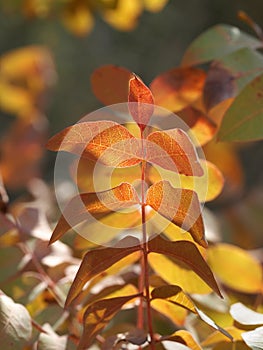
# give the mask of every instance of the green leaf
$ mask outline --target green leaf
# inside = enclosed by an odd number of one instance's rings
[[[239,28],[229,25],[221,24],[212,27],[197,37],[190,45],[186,51],[183,58],[182,63],[183,66],[188,66],[200,64],[209,61],[222,57],[230,53],[238,50],[242,48],[247,47],[254,49],[262,47],[262,42],[255,38],[243,32]]]
[[[262,129],[263,121],[263,73],[257,77],[244,88],[234,101],[227,111],[224,117],[217,136],[219,141],[249,141],[258,140],[263,138],[263,127]]]
[[[83,320],[84,324],[84,329],[77,350],[85,350],[89,348],[93,341],[95,336],[106,326],[115,315],[122,307],[126,303],[134,298],[138,297],[140,295],[138,294],[132,295],[124,297],[112,298],[98,301],[93,304],[89,306],[85,312]]]
[[[165,255],[178,261],[185,264],[199,276],[221,297],[221,294],[219,289],[215,280],[212,272],[195,245],[196,244],[186,241],[178,241],[172,242],[165,239],[159,236],[157,236],[148,242],[149,251],[151,252]]]
[[[110,267],[125,257],[141,249],[139,244],[139,240],[135,238],[131,237],[126,237],[117,243],[115,247],[109,247],[96,249],[88,252],[85,255],[67,296],[66,305],[69,305],[77,296],[81,291],[85,284],[92,278]]]
[[[32,331],[31,319],[29,313],[23,305],[15,303],[12,299],[2,293],[0,296],[0,328],[1,348],[7,350],[22,350],[29,341],[31,339]]]

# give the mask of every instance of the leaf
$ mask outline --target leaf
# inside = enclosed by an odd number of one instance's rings
[[[249,82],[262,73],[263,69],[263,56],[257,52],[247,48],[242,48],[212,63],[208,73],[204,89],[204,101],[206,106],[209,110],[223,100],[236,96]]]
[[[154,102],[152,94],[150,89],[143,83],[141,79],[135,75],[130,79],[129,83],[128,106],[130,112],[133,118],[136,122],[142,131],[144,130],[148,123],[154,111]]]
[[[7,350],[22,350],[27,345],[31,338],[32,334],[32,328],[30,315],[24,306],[16,303],[10,298],[4,294],[0,294],[0,325],[1,347]]]
[[[243,339],[248,346],[254,350],[258,350],[263,349],[263,327],[259,327],[252,331],[246,332],[243,333],[242,336]]]
[[[125,304],[129,301],[139,296],[139,294],[132,295],[123,297],[114,298],[103,300],[98,301],[88,307],[84,315],[83,321],[84,323],[84,329],[77,350],[83,350],[87,349],[91,345],[93,340],[98,333],[106,326],[115,315],[123,306]]]
[[[224,342],[230,342],[235,341],[233,342],[242,341],[242,339],[241,335],[244,331],[245,330],[241,330],[233,326],[229,326],[231,327],[226,327],[225,330],[232,336],[233,340],[232,340],[228,337],[227,337],[222,333],[220,331],[216,331],[210,335],[203,341],[201,345],[204,347],[208,347],[213,346],[219,343]]]
[[[93,16],[88,6],[87,7],[84,3],[72,2],[64,11],[62,18],[64,25],[73,33],[78,36],[84,36],[88,34],[93,28],[94,24],[94,21]]]
[[[211,60],[220,58],[230,53],[238,50],[245,47],[249,48],[254,49],[262,47],[262,42],[255,38],[241,31],[236,27],[228,25],[223,24],[219,24],[212,27],[207,30],[196,38],[190,45],[186,51],[182,60],[182,66],[190,66],[199,64],[204,63]]]
[[[134,188],[129,183],[122,183],[122,184],[112,189],[101,192],[93,193],[84,193],[72,198],[66,206],[54,230],[50,240],[50,244],[57,240],[72,227],[73,227],[85,220],[92,221],[99,219],[105,215],[124,208],[128,208],[139,203],[139,198]]]
[[[259,140],[263,138],[262,124],[263,122],[263,105],[262,101],[263,97],[263,73],[246,86],[236,98],[227,111],[222,121],[222,123],[217,136],[218,140],[223,141],[248,141]]]
[[[196,147],[202,146],[212,139],[216,131],[216,126],[214,122],[209,118],[201,111],[195,108],[189,106],[176,113],[190,128],[187,132],[189,134],[192,141]]]
[[[153,12],[158,12],[162,10],[165,6],[167,4],[168,0],[143,0],[144,6],[146,10]]]
[[[94,122],[88,122],[78,123],[65,129],[54,136],[48,141],[47,146],[48,149],[54,151],[66,151],[94,161],[99,161],[108,166],[119,167],[131,166],[140,163],[141,159],[140,148],[140,144],[126,128],[119,124],[111,121],[98,121]]]
[[[95,95],[103,104],[108,105],[127,102],[128,100],[129,81],[133,76],[131,72],[125,68],[113,65],[105,65],[95,70],[91,76],[91,83],[92,89]]]
[[[183,326],[186,320],[187,315],[188,313],[186,309],[162,299],[153,299],[151,302],[151,307],[157,311],[161,314],[165,316],[170,320],[176,325],[179,326]]]
[[[217,277],[227,286],[237,291],[245,293],[258,293],[261,291],[262,283],[262,269],[259,261],[254,258],[246,251],[236,246],[223,243],[221,243],[208,248],[207,256],[208,262]]]
[[[162,336],[161,339],[163,340],[167,340],[181,343],[188,346],[190,349],[195,350],[201,350],[201,347],[197,343],[191,334],[191,333],[185,330],[179,330],[168,336]]]
[[[200,164],[203,170],[203,175],[199,177],[194,177],[179,175],[173,172],[157,167],[151,167],[149,173],[149,178],[152,183],[157,182],[161,180],[166,180],[170,182],[173,187],[178,188],[182,188],[192,190],[196,192],[198,196],[199,202],[207,202],[212,200],[216,198],[221,192],[223,188],[224,184],[224,179],[222,174],[218,168],[212,163],[201,159]]]
[[[231,305],[230,309],[230,313],[233,318],[239,323],[245,325],[263,325],[263,314],[261,313],[256,312],[250,309],[241,303],[240,302],[232,305]]]
[[[161,74],[154,79],[150,85],[150,88],[153,94],[155,100],[155,104],[165,108],[174,112],[180,111],[198,99],[201,95],[205,80],[205,73],[203,70],[195,68],[175,68]]]
[[[83,259],[79,269],[70,289],[67,296],[66,305],[69,305],[77,296],[81,291],[85,284],[92,278],[102,272],[129,255],[141,249],[139,244],[139,240],[135,238],[131,237],[127,237],[123,239],[114,247],[101,248],[90,251],[86,253]]]
[[[200,206],[198,198],[194,191],[172,187],[168,181],[160,181],[149,188],[147,192],[146,204],[152,207],[153,209],[176,225],[191,233],[192,236],[197,243],[204,247],[207,247],[207,243],[204,234],[204,229]]]
[[[181,306],[190,311],[194,313],[196,313],[195,308],[195,306],[193,302],[182,290],[179,286],[173,285],[164,285],[166,286],[161,286],[156,288],[152,290],[151,294],[152,300],[158,299],[162,299],[174,304]]]
[[[147,161],[160,166],[165,169],[189,176],[201,176],[203,173],[203,171],[198,160],[197,154],[192,143],[190,139],[184,131],[180,129],[171,129],[169,130],[152,132],[147,138],[146,151],[146,157]],[[157,145],[158,147],[154,146]]]
[[[186,241],[180,241],[172,242],[165,239],[159,236],[158,236],[149,241],[148,245],[150,253],[155,253],[162,254],[174,259],[180,263],[184,263],[186,266],[192,270],[199,276],[221,297],[221,294],[219,289],[215,280],[212,272],[200,253],[194,244],[190,242]]]
[[[68,343],[68,338],[66,335],[60,336],[54,332],[52,328],[49,324],[44,324],[43,329],[48,333],[40,333],[39,338],[37,344],[37,350],[57,350],[58,348],[61,350],[69,350]]]
[[[211,293],[211,288],[193,271],[187,266],[179,261],[180,260],[173,261],[164,255],[160,254],[150,253],[148,259],[149,259],[149,263],[153,270],[169,284],[176,284],[180,286],[184,292],[189,293],[193,293],[204,294]]]

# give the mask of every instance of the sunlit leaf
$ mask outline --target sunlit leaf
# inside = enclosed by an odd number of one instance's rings
[[[196,193],[190,190],[172,187],[168,181],[160,181],[149,188],[147,192],[146,204],[152,207],[153,209],[176,225],[190,232],[195,241],[202,246],[207,247],[207,243],[204,234],[204,228],[201,213],[200,204]]]
[[[204,160],[200,160],[200,164],[202,167],[204,174],[199,177],[191,177],[177,174],[173,172],[163,169],[159,167],[151,167],[149,173],[149,180],[153,183],[163,180],[169,181],[173,187],[178,188],[182,188],[192,190],[196,192],[198,196],[199,202],[205,202],[210,201],[216,198],[221,192],[223,188],[224,184],[224,179],[222,174],[218,168],[212,163]]]
[[[241,335],[244,331],[245,330],[241,330],[233,326],[229,327],[226,327],[225,330],[232,336],[233,340],[226,336],[222,333],[219,331],[215,331],[204,340],[201,345],[204,347],[208,347],[213,346],[219,343],[223,342],[242,341],[242,339]]]
[[[261,313],[256,312],[250,309],[241,303],[236,303],[230,306],[230,313],[234,320],[238,321],[238,323],[245,325],[263,325],[263,314]]]
[[[156,104],[174,112],[179,111],[191,104],[201,96],[205,80],[205,73],[203,70],[194,68],[175,68],[163,73],[155,78],[150,85]]]
[[[236,98],[227,111],[222,121],[222,123],[218,133],[218,139],[222,141],[249,141],[258,140],[263,138],[262,124],[263,122],[263,105],[262,101],[263,97],[263,75],[261,74],[246,86]]]
[[[248,346],[254,350],[258,350],[263,349],[263,327],[259,327],[252,331],[242,333],[242,337],[245,342]]]
[[[151,302],[151,307],[160,313],[165,316],[175,324],[179,326],[183,326],[185,322],[188,312],[186,309],[162,299],[153,299]]]
[[[4,294],[0,294],[0,327],[1,343],[1,347],[7,350],[20,350],[24,349],[25,345],[30,341],[32,334],[32,328],[30,315],[24,306],[16,303],[10,298]]]
[[[103,300],[98,301],[88,307],[83,317],[84,327],[83,333],[81,337],[80,342],[77,348],[79,350],[83,350],[87,349],[91,345],[94,338],[110,321],[121,308],[129,301],[139,296],[138,294],[122,297],[114,298]]]
[[[57,350],[58,348],[61,350],[73,350],[73,345],[72,343],[70,347],[69,344],[68,336],[64,335],[60,336],[54,332],[52,328],[49,324],[44,324],[43,329],[47,332],[45,333],[41,333],[39,336],[37,344],[37,350]]]
[[[131,114],[133,118],[136,122],[142,131],[144,130],[148,123],[154,111],[154,102],[152,94],[150,90],[135,74],[129,81],[128,107]]]
[[[97,249],[90,251],[85,255],[83,259],[80,267],[71,287],[66,300],[66,305],[69,305],[72,301],[81,291],[84,286],[91,278],[107,269],[125,257],[135,252],[140,250],[139,242],[137,239],[130,237],[126,237],[118,243],[116,247],[110,248],[111,247]]]
[[[143,0],[143,3],[146,10],[153,12],[158,12],[162,10],[166,4],[167,4],[168,0]]]
[[[138,19],[143,9],[142,4],[140,0],[119,0],[115,9],[110,10],[110,9],[104,12],[103,17],[110,25],[119,30],[128,31],[132,30],[137,24]]]
[[[195,308],[195,306],[193,302],[182,290],[179,286],[173,285],[168,285],[164,286],[158,287],[152,290],[151,294],[152,300],[158,299],[162,299],[174,304],[181,306],[194,313],[196,313]]]
[[[191,333],[185,330],[179,330],[168,336],[164,336],[160,339],[165,340],[167,340],[181,343],[187,345],[190,349],[195,350],[201,350],[201,348],[200,346],[195,340],[191,334]]]
[[[169,170],[189,176],[200,176],[204,173],[198,161],[197,155],[193,144],[187,135],[183,130],[179,129],[171,129],[169,130],[152,132],[147,138],[147,142],[146,157],[147,161],[160,166],[165,169]],[[157,145],[158,147],[154,146]]]
[[[221,243],[213,246],[208,249],[208,262],[217,277],[227,286],[240,292],[249,293],[257,293],[261,291],[262,283],[262,268],[260,262],[255,259],[254,257],[244,250],[236,246],[228,244]]]
[[[108,105],[126,102],[128,101],[129,82],[133,75],[130,71],[125,68],[113,65],[105,65],[95,70],[91,76],[91,84],[93,91],[95,95],[103,104]]]
[[[89,33],[92,29],[94,25],[94,21],[93,16],[88,6],[83,3],[75,2],[71,2],[69,7],[65,9],[62,19],[63,21],[65,26],[72,32],[76,35],[80,36],[84,36]]]
[[[84,193],[72,198],[66,206],[61,217],[58,222],[53,232],[50,242],[51,244],[57,240],[72,227],[86,220],[99,219],[105,215],[118,210],[131,207],[131,206],[139,203],[139,199],[137,194],[132,185],[123,182],[122,184],[112,189],[101,192],[93,193]]]
[[[234,100],[234,98],[230,98],[225,100],[224,100],[209,110],[208,114],[210,119],[217,125],[217,127],[221,125],[221,122],[226,112],[233,102]]]
[[[165,239],[159,236],[158,236],[151,240],[150,240],[148,244],[150,252],[155,253],[162,254],[177,261],[182,264],[183,263],[192,270],[199,276],[220,296],[221,296],[219,289],[215,280],[212,272],[200,253],[194,244],[190,242],[186,241],[180,241],[172,242]]]
[[[212,139],[216,131],[216,127],[215,123],[204,114],[204,113],[197,109],[189,106],[178,112],[177,111],[177,115],[191,128],[187,132],[190,136],[194,144],[198,147],[202,146]]]
[[[183,58],[182,63],[183,66],[197,65],[198,64],[213,60],[214,59],[220,58],[230,53],[238,50],[242,48],[247,47],[254,49],[262,47],[262,42],[255,38],[243,32],[239,29],[230,25],[220,24],[221,25],[216,25],[210,28],[196,38],[191,44],[186,51]]]
[[[119,124],[112,121],[99,121],[97,122],[88,122],[78,123],[65,129],[54,136],[47,142],[47,148],[54,151],[65,151],[96,161],[98,160],[106,165],[116,167],[130,166],[137,164],[142,160],[138,159],[141,157],[140,144],[129,132],[126,128]]]

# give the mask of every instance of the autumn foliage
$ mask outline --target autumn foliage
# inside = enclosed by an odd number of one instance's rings
[[[249,234],[241,224],[237,213],[249,211],[247,203],[242,202],[243,207],[231,206],[233,201],[239,199],[243,183],[242,167],[237,155],[238,146],[234,142],[259,140],[263,138],[262,120],[263,58],[259,50],[262,46],[262,37],[256,38],[228,25],[217,25],[199,36],[186,50],[181,65],[159,75],[148,85],[137,75],[125,68],[110,64],[98,68],[91,74],[91,84],[94,94],[105,107],[98,111],[105,119],[94,120],[89,116],[47,139],[44,96],[55,82],[56,75],[52,57],[45,48],[32,46],[1,56],[0,75],[0,109],[17,117],[1,140],[0,231],[1,263],[3,267],[0,296],[0,332],[5,349],[33,350],[140,349],[158,350],[179,348],[196,350],[207,349],[262,349],[262,295],[263,287],[262,258],[233,243],[222,242],[217,217],[204,204],[218,198],[219,207],[228,206],[228,210],[220,210],[224,222],[243,230],[240,234],[248,240]],[[45,146],[48,150],[72,156],[67,170],[77,193],[62,198],[62,213],[58,214],[53,193],[41,178],[40,164]],[[63,21],[75,31],[88,31],[86,11],[95,11],[92,5],[80,9],[82,2],[71,1],[63,9]],[[7,192],[23,187],[27,187],[30,198],[10,201]],[[109,23],[118,23],[115,12],[102,1],[100,11]],[[26,0],[23,9],[29,15],[39,15],[32,2]],[[155,1],[143,1],[144,6],[154,6]],[[253,28],[257,24],[243,14]],[[59,202],[61,197],[58,186],[55,190]]]

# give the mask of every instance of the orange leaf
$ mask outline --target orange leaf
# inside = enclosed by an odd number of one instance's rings
[[[213,275],[213,274],[206,262],[196,247],[195,244],[187,241],[178,241],[172,242],[165,239],[159,236],[158,236],[148,242],[149,253],[151,252],[165,255],[182,263],[183,263],[196,273],[199,276],[221,297],[221,294]]]
[[[120,309],[129,301],[139,296],[139,294],[135,294],[137,295],[133,295],[122,297],[112,298],[98,301],[88,307],[84,315],[84,329],[77,350],[84,350],[89,348],[93,341],[95,337],[111,320]]]
[[[50,240],[50,244],[57,240],[72,227],[73,227],[85,220],[90,220],[90,213],[96,220],[111,212],[132,206],[139,203],[139,199],[135,190],[129,183],[122,183],[122,184],[112,189],[101,192],[93,193],[84,193],[72,198],[66,206],[61,217],[54,230]]]
[[[182,344],[187,346],[192,350],[201,350],[201,348],[195,340],[191,334],[191,333],[185,330],[179,330],[168,336],[164,336],[160,339],[162,339],[162,341],[167,340],[182,343]]]
[[[172,129],[168,130],[162,131],[157,131],[150,134],[147,138],[147,142],[146,146],[147,148],[146,152],[147,154],[146,159],[150,162],[160,166],[165,169],[175,171],[175,172],[189,176],[202,176],[203,172],[202,168],[199,162],[193,145],[191,141],[187,135],[183,130],[179,129]]]
[[[87,122],[79,123],[65,129],[51,138],[47,144],[47,149],[55,151],[65,151],[82,156],[91,160],[98,160],[108,166],[118,167],[122,167],[134,165],[140,163],[140,144],[136,138],[134,138],[126,128],[119,124],[111,121],[99,121],[97,122]]]
[[[195,192],[190,190],[172,187],[168,181],[160,181],[149,188],[147,193],[146,204],[151,206],[153,209],[176,225],[190,232],[195,241],[203,247],[207,247],[207,243],[204,234],[204,228],[199,201]]]
[[[172,69],[156,77],[150,85],[153,94],[155,99],[155,103],[174,112],[181,110],[191,104],[201,96],[205,80],[205,73],[203,70],[195,68],[175,68],[177,69]]]
[[[132,73],[128,70],[124,68],[113,65],[106,65],[99,68],[94,71],[91,77],[91,84],[93,91],[95,95],[103,104],[108,105],[126,102],[128,101],[129,82],[132,77]]]
[[[129,255],[141,249],[139,240],[133,237],[129,236],[120,241],[113,247],[100,248],[92,250],[86,253],[84,257],[77,273],[69,291],[65,305],[68,306],[78,295],[81,291],[85,284],[92,278],[102,272]]]
[[[149,88],[135,75],[129,80],[129,92],[128,99],[129,103],[128,107],[133,118],[139,126],[142,132],[148,124],[148,123],[154,111],[154,102],[152,94]]]

